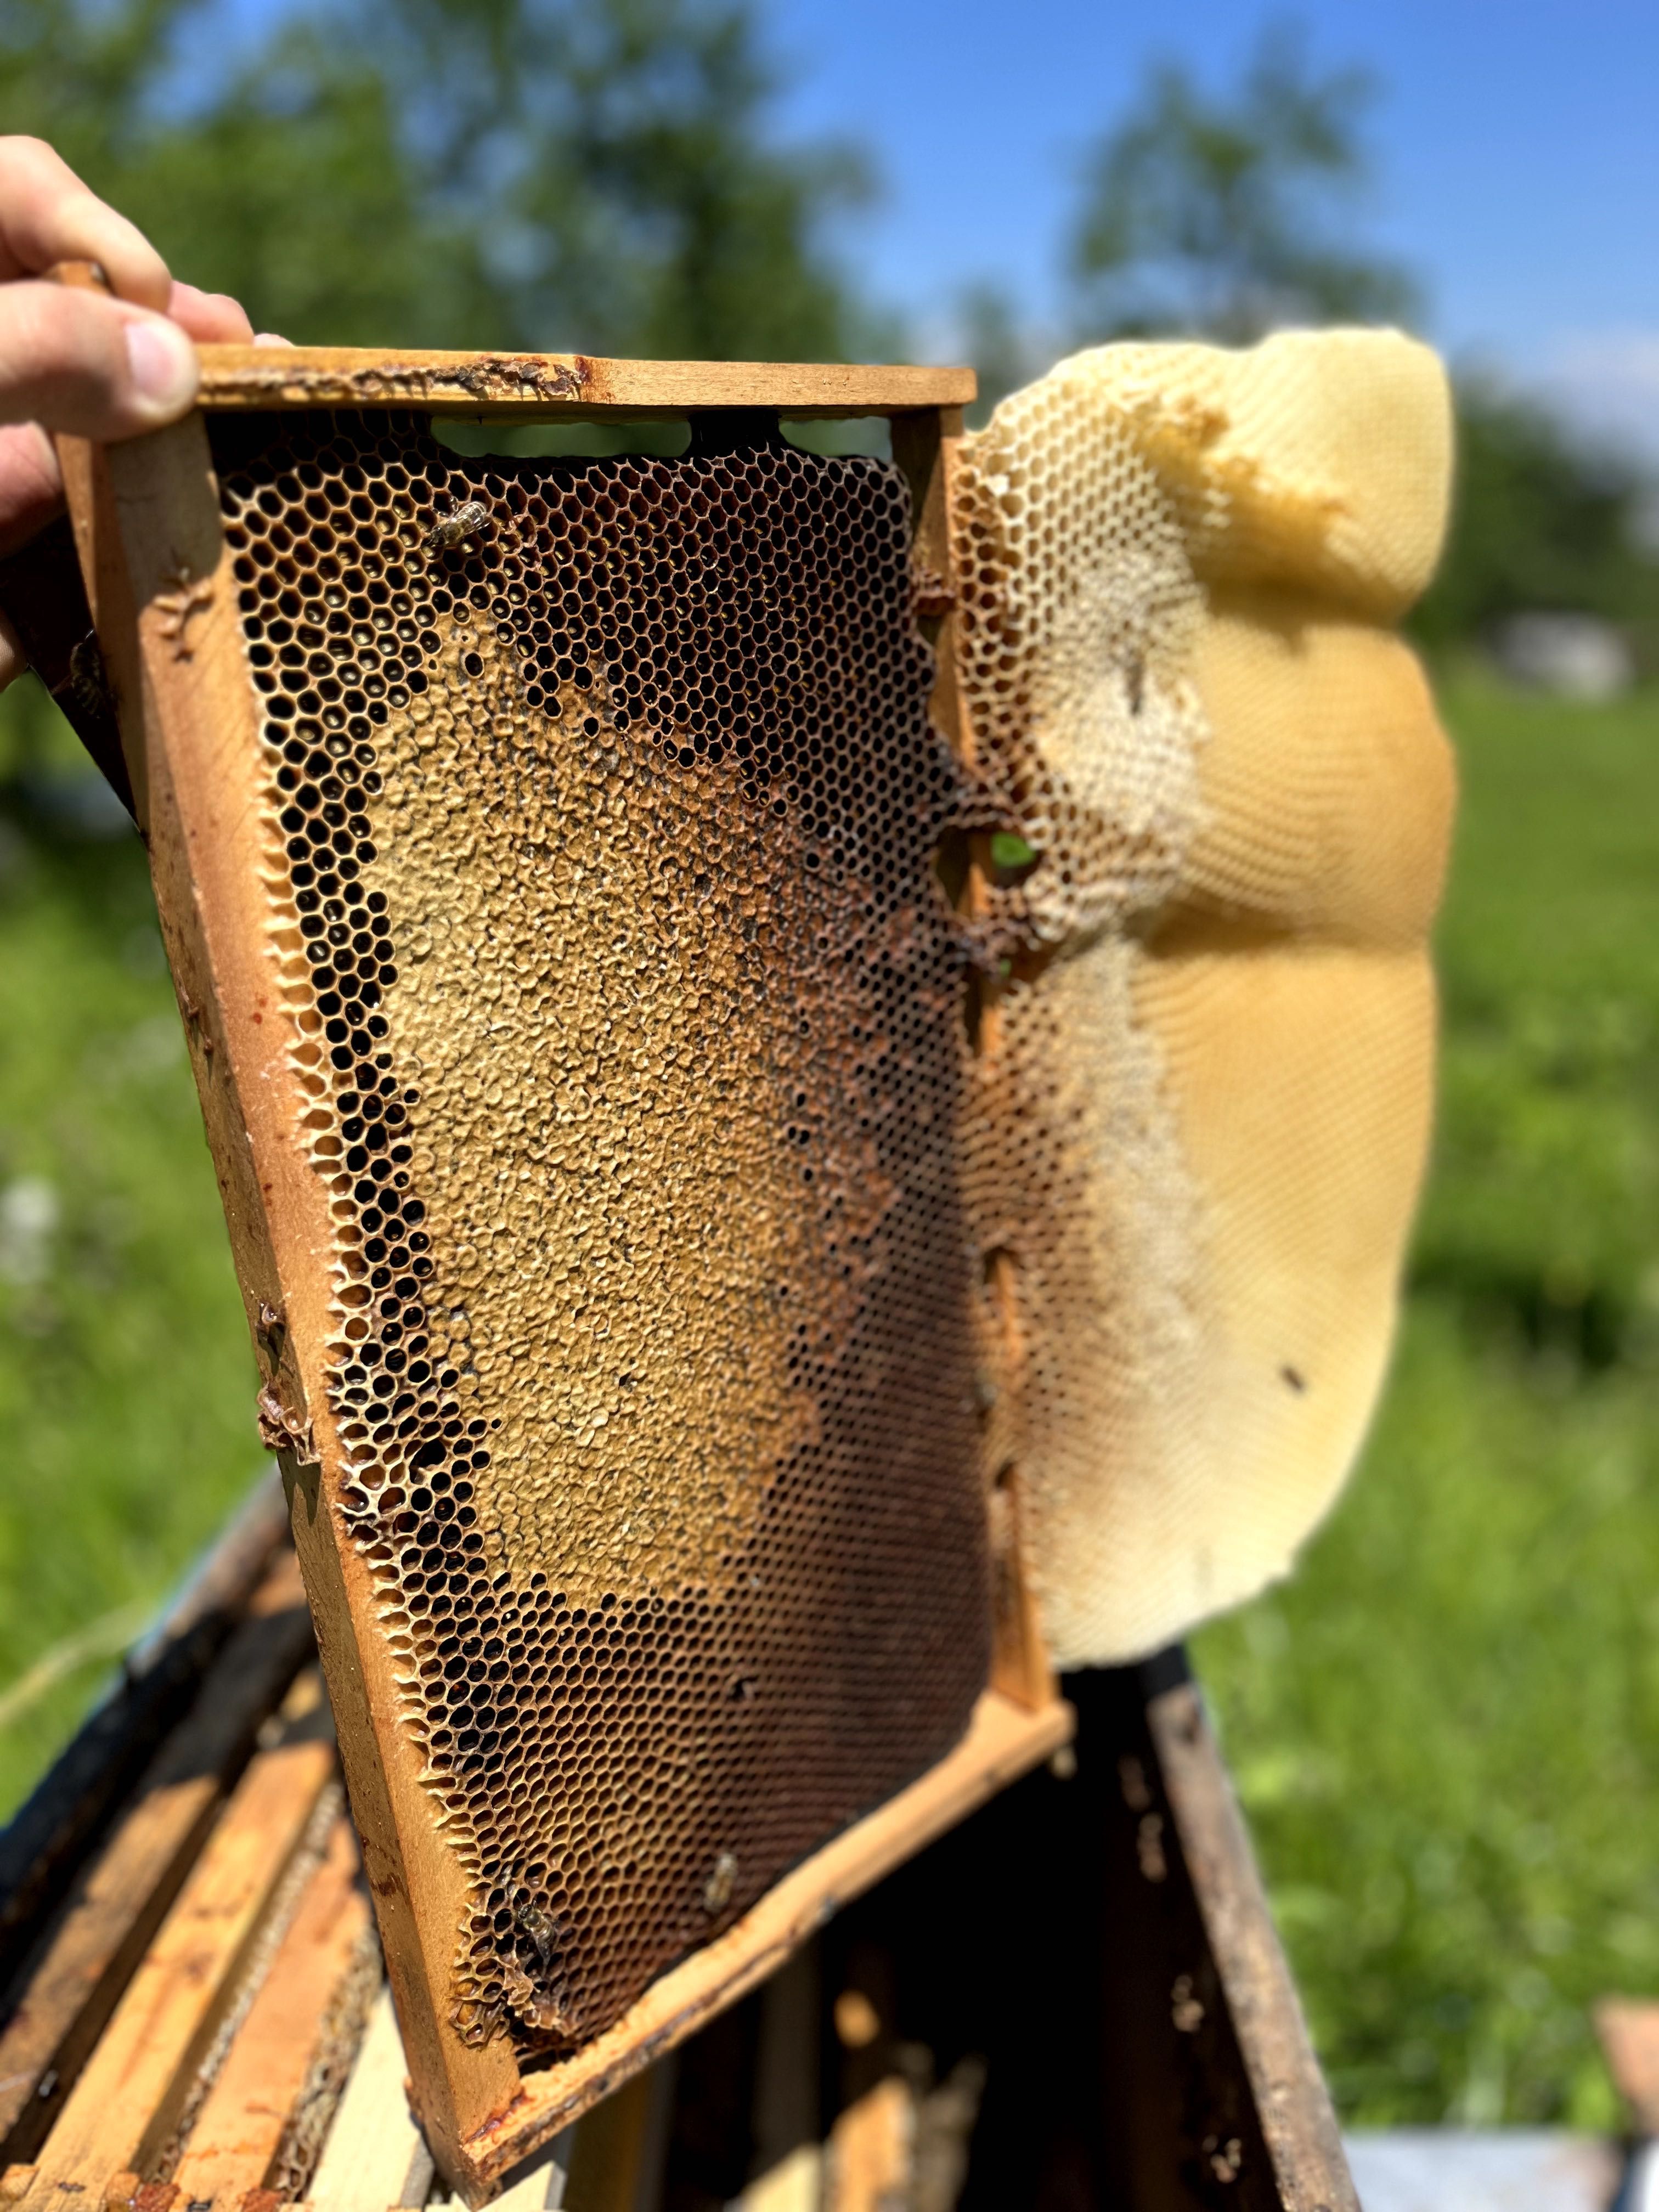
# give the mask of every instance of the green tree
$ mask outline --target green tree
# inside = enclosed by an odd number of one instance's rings
[[[1330,222],[1334,205],[1356,198],[1369,175],[1359,130],[1376,89],[1367,73],[1352,68],[1319,76],[1311,70],[1297,29],[1282,23],[1264,31],[1234,93],[1211,100],[1179,63],[1154,68],[1129,114],[1101,139],[1086,165],[1083,202],[1070,252],[1083,328],[1091,337],[1184,331],[1241,343],[1283,324],[1401,319],[1411,311],[1413,289],[1399,270],[1343,242]]]
[[[236,47],[213,0],[0,0],[0,127],[49,137],[93,185],[146,227],[181,274],[242,297],[257,321],[301,341],[512,345],[701,357],[842,357],[858,349],[866,329],[826,241],[833,219],[868,190],[868,176],[845,149],[781,145],[769,127],[776,80],[744,0],[351,0],[282,18],[264,41],[202,81],[200,57]]]
[[[1508,615],[1540,609],[1593,613],[1626,627],[1649,666],[1659,665],[1659,569],[1644,543],[1640,525],[1646,489],[1641,471],[1627,455],[1585,445],[1544,407],[1478,378],[1461,380],[1457,389],[1458,459],[1453,514],[1447,545],[1436,580],[1413,618],[1413,632],[1429,647],[1440,649],[1473,639]]]
[[[965,288],[957,302],[964,353],[977,374],[978,398],[968,417],[973,427],[982,425],[1002,398],[1018,388],[1045,365],[1019,318],[1017,301],[1003,287],[993,282],[982,281]]]
[[[696,357],[838,357],[856,348],[860,322],[823,243],[827,222],[868,195],[869,176],[851,152],[838,147],[782,148],[769,138],[765,113],[777,87],[747,7],[720,0],[372,0],[368,22],[407,47],[402,105],[414,121],[415,153],[431,204],[457,211],[477,243],[479,264],[513,343],[582,344],[599,349]]]
[[[0,0],[0,129],[49,138],[94,188],[140,222],[181,276],[241,298],[258,327],[312,343],[495,346],[696,358],[842,358],[860,354],[873,332],[828,246],[833,220],[868,191],[868,175],[845,149],[780,143],[770,126],[776,81],[747,0],[300,0],[251,43],[232,36],[225,0]],[[0,702],[0,781],[75,748],[43,694],[25,683]]]

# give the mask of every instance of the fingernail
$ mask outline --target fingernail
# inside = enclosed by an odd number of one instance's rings
[[[185,332],[175,325],[160,317],[149,317],[127,323],[125,334],[134,392],[145,411],[167,419],[182,412],[194,398],[200,376],[195,349]]]

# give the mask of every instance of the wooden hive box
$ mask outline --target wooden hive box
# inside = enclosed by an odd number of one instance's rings
[[[1088,2204],[1103,2212],[1225,2204],[1349,2212],[1354,2203],[1333,2118],[1216,1749],[1177,1652],[1152,1663],[1071,1678],[1080,1728],[1058,1773],[1039,1769],[842,1911],[761,1986],[674,2044],[662,2035],[644,2069],[504,2179],[511,2212],[878,2212],[888,2205]],[[373,2212],[447,2202],[448,2191],[408,2100],[407,2065],[343,1796],[283,1497],[264,1486],[0,1839],[0,2109],[6,2200],[195,2212]]]

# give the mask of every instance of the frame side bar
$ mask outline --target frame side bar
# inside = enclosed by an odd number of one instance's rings
[[[168,428],[94,453],[92,513],[70,471],[71,508],[96,545],[99,640],[110,662],[166,944],[262,1377],[261,1409],[292,1441],[317,1433],[331,1466],[341,1463],[322,1380],[333,1322],[329,1280],[333,1244],[328,1194],[295,1136],[308,1103],[299,1089],[264,877],[267,862],[258,712],[203,418],[196,412]],[[468,1887],[463,1869],[432,1822],[416,1747],[398,1727],[392,1655],[377,1622],[367,1565],[346,1540],[315,1447],[278,1451],[369,1883],[376,1896],[389,1972],[428,2137],[447,2169],[458,2164],[458,2140],[513,2101],[520,2085],[507,2045],[463,2046],[441,2005]]]

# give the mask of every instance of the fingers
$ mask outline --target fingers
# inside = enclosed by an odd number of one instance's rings
[[[0,285],[0,422],[38,422],[49,429],[106,441],[121,439],[174,420],[191,405],[199,383],[199,369],[192,343],[180,326],[160,314],[147,313],[88,292],[49,283],[27,282]]]
[[[21,645],[9,620],[0,609],[0,693],[27,670],[28,664]]]
[[[250,319],[239,302],[227,295],[205,292],[192,285],[174,279],[166,312],[198,343],[248,343],[254,339]]]
[[[118,298],[161,313],[169,305],[170,280],[165,262],[138,229],[88,190],[48,144],[33,137],[0,137],[0,282],[40,275],[60,260],[87,259],[100,264]]]
[[[51,439],[37,422],[0,424],[0,559],[20,550],[55,516],[62,503],[62,482],[58,457]]]

